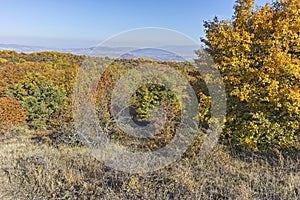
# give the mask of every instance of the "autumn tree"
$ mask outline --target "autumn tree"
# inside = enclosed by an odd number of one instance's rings
[[[206,49],[214,60],[223,77],[224,82],[226,86],[228,102],[226,127],[224,131],[223,140],[248,149],[259,150],[266,150],[272,148],[288,148],[294,146],[299,146],[300,100],[300,16],[300,1],[296,0],[282,0],[274,2],[258,8],[254,8],[254,0],[237,0],[235,6],[235,13],[231,20],[220,20],[216,17],[213,21],[205,22],[206,34],[206,38],[201,39],[206,44]]]

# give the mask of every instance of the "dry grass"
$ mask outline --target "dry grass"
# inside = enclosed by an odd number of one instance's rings
[[[299,199],[300,193],[300,161],[282,156],[279,152],[269,160],[262,156],[241,154],[237,155],[219,146],[212,154],[204,160],[193,158],[185,158],[161,170],[147,174],[128,174],[115,171],[103,165],[90,155],[87,149],[83,147],[60,144],[40,143],[32,139],[33,132],[23,129],[15,129],[8,134],[0,136],[0,199],[129,199],[239,199],[243,200],[252,199]]]

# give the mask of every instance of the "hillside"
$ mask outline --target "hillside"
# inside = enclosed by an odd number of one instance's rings
[[[205,159],[197,155],[200,149],[205,132],[200,131],[187,151],[178,161],[158,170],[145,175],[120,172],[106,166],[92,155],[81,136],[76,131],[76,126],[72,119],[72,101],[74,82],[81,67],[88,57],[62,53],[49,52],[28,54],[21,54],[11,51],[0,51],[0,72],[1,76],[0,89],[1,99],[5,100],[1,107],[1,121],[2,125],[0,142],[1,168],[1,180],[3,184],[0,191],[0,199],[100,199],[155,199],[188,199],[192,198],[215,199],[297,199],[299,195],[300,172],[299,151],[296,146],[292,146],[287,149],[271,149],[266,152],[256,152],[248,153],[221,140]],[[164,64],[183,74],[189,81],[196,93],[206,97],[207,93],[200,75],[196,73],[188,62],[159,62],[141,59],[134,60],[126,59],[108,59],[110,65],[100,79],[96,87],[95,98],[95,104],[98,111],[103,113],[99,117],[99,122],[110,135],[111,139],[121,145],[125,145],[133,151],[153,151],[165,145],[174,137],[178,111],[178,102],[166,88],[156,85],[141,87],[132,99],[133,107],[131,112],[137,123],[151,122],[151,106],[161,104],[167,112],[167,122],[159,134],[148,140],[135,139],[121,132],[112,119],[108,106],[110,102],[110,93],[121,75],[133,67],[143,64]],[[37,97],[38,104],[26,104],[26,98]],[[199,104],[205,109],[203,114],[209,110],[209,100],[206,104]],[[208,122],[204,117],[200,122],[200,126],[206,127]],[[15,100],[8,100],[8,95],[17,100],[23,108],[14,104]],[[49,102],[38,95],[45,95],[53,100]],[[103,62],[103,59],[92,58],[91,62]],[[152,102],[159,96],[166,96],[156,103]],[[21,117],[20,112],[25,112],[26,118]],[[42,104],[46,105],[43,110],[38,109]],[[63,97],[63,104],[58,96]]]

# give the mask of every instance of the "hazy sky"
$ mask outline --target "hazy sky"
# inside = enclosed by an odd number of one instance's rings
[[[152,27],[159,27],[171,29],[184,33],[200,43],[199,38],[204,36],[203,27],[203,21],[212,19],[215,15],[222,19],[229,19],[233,13],[234,0],[104,0],[19,0],[0,0],[0,43],[9,43],[35,45],[54,47],[85,47],[92,46],[105,39],[121,32],[135,28]],[[265,4],[268,0],[257,0],[256,5],[260,6]]]

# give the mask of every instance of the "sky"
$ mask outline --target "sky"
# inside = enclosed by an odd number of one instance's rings
[[[147,27],[159,27],[174,30],[182,33],[190,37],[200,43],[200,37],[205,37],[203,25],[203,20],[210,20],[216,15],[221,19],[230,19],[233,14],[234,0],[0,0],[0,44],[13,44],[30,45],[52,47],[90,47],[114,35],[133,29]],[[256,6],[262,6],[269,0],[256,0]]]

